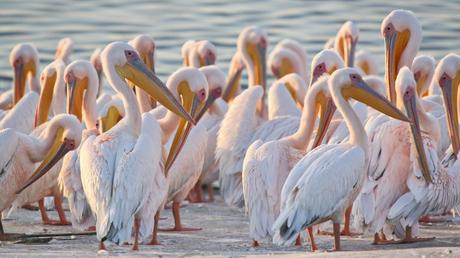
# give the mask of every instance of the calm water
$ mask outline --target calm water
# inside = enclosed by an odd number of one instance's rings
[[[304,45],[310,60],[315,53],[320,50],[327,39],[334,36],[342,23],[349,19],[357,21],[361,32],[358,47],[366,49],[379,56],[383,65],[383,43],[379,32],[381,20],[392,10],[399,8],[409,9],[415,12],[423,27],[423,41],[421,49],[423,53],[434,55],[438,59],[448,52],[460,52],[460,2],[443,0],[433,1],[422,0],[416,1],[321,1],[317,2],[272,0],[251,2],[238,0],[227,1],[211,0],[181,1],[110,1],[104,0],[94,1],[68,0],[18,1],[0,0],[0,84],[0,88],[11,87],[6,79],[12,77],[12,72],[8,66],[8,56],[11,49],[16,43],[28,41],[35,43],[39,50],[42,67],[51,61],[58,40],[63,37],[71,37],[76,43],[72,60],[79,58],[87,59],[95,48],[104,46],[111,41],[120,40],[126,41],[141,33],[148,33],[156,39],[157,47],[157,69],[162,79],[166,80],[167,76],[181,65],[180,46],[186,39],[208,39],[218,47],[218,65],[226,71],[231,56],[235,50],[237,35],[242,28],[248,25],[259,25],[266,29],[269,35],[270,49],[282,38],[291,38],[299,41]]]

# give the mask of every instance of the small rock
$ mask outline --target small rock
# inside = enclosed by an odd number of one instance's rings
[[[100,250],[97,252],[98,256],[100,255],[103,256],[108,256],[109,254],[110,253],[106,250]]]

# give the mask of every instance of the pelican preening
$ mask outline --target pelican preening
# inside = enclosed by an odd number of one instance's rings
[[[460,205],[460,179],[457,159],[460,143],[458,88],[460,84],[460,55],[448,54],[436,65],[435,58],[418,53],[422,40],[422,28],[413,12],[396,9],[383,19],[380,30],[384,45],[385,78],[378,76],[378,56],[358,48],[359,30],[356,21],[347,21],[309,63],[306,52],[301,43],[291,39],[281,39],[267,57],[268,35],[262,28],[255,26],[244,27],[238,37],[235,51],[226,74],[215,64],[218,57],[217,47],[208,40],[188,40],[181,47],[182,65],[164,82],[157,76],[156,43],[152,35],[142,34],[127,42],[113,42],[94,51],[89,60],[69,60],[75,43],[69,37],[59,41],[54,59],[40,73],[37,49],[30,43],[17,44],[10,53],[10,62],[14,74],[12,90],[0,95],[0,144],[4,147],[0,156],[0,185],[5,189],[0,198],[0,211],[11,210],[38,200],[44,224],[55,223],[47,217],[43,197],[53,194],[61,225],[68,223],[60,201],[62,195],[68,200],[72,226],[82,231],[95,227],[100,250],[105,249],[104,241],[133,244],[132,250],[139,250],[139,243],[158,244],[159,217],[165,206],[172,204],[174,227],[166,230],[179,231],[201,230],[182,225],[180,205],[188,196],[191,202],[203,200],[202,185],[208,186],[209,199],[213,200],[213,186],[217,182],[224,201],[229,206],[244,208],[249,218],[249,236],[254,247],[267,238],[279,245],[300,244],[300,232],[307,228],[312,251],[317,250],[312,227],[329,220],[333,222],[334,250],[340,250],[340,234],[350,235],[350,212],[356,229],[374,235],[374,244],[384,244],[428,240],[416,236],[419,219],[430,220],[426,215],[438,215]],[[102,77],[115,91],[115,95],[103,91]],[[8,238],[0,221],[0,240]],[[273,75],[273,81],[267,82],[267,68]],[[241,83],[246,72],[248,88]]]

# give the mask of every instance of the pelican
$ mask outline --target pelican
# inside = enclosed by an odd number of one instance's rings
[[[270,54],[268,60],[268,66],[272,72],[273,76],[278,79],[288,74],[292,73],[296,73],[302,76],[302,78],[306,78],[306,70],[303,70],[303,65],[300,59],[296,54],[296,53],[291,50],[279,47],[276,47]]]
[[[295,73],[291,73],[284,76],[278,80],[273,83],[269,90],[268,97],[268,101],[270,104],[268,108],[268,119],[271,120],[277,117],[288,115],[291,115],[300,117],[301,111],[298,106],[302,107],[303,103],[307,90],[307,86],[305,82],[302,77]]]
[[[259,87],[250,87],[241,94],[233,101],[222,122],[219,131],[217,140],[216,157],[219,161],[219,174],[221,191],[227,204],[232,206],[243,207],[244,202],[241,181],[241,173],[244,156],[249,145],[256,140],[269,141],[293,134],[297,130],[299,123],[299,117],[279,117],[260,124],[258,123],[256,113],[256,104],[263,96],[263,88]],[[343,66],[343,62],[336,52],[331,50],[323,50],[314,57],[311,66],[311,78],[312,82],[316,81],[323,73],[330,73]],[[274,106],[270,103],[269,110],[275,110]],[[304,80],[298,80],[299,83]],[[285,95],[290,96],[287,92]]]
[[[439,85],[443,94],[444,104],[450,137],[452,142],[451,149],[447,151],[443,160],[438,159],[436,144],[436,130],[437,124],[429,121],[425,120],[426,114],[423,113],[423,109],[419,104],[417,112],[420,117],[420,126],[427,130],[427,135],[424,135],[424,145],[426,156],[421,157],[426,161],[430,161],[428,164],[431,178],[422,176],[425,168],[414,162],[412,172],[407,180],[407,184],[409,191],[399,198],[392,207],[388,215],[387,219],[395,223],[401,223],[403,227],[406,227],[406,235],[404,241],[413,242],[421,239],[412,237],[410,228],[418,223],[419,218],[423,215],[432,214],[442,214],[459,205],[460,203],[460,177],[458,172],[460,169],[460,164],[457,159],[460,144],[458,116],[459,104],[457,97],[459,85],[460,71],[460,62],[458,62],[458,56],[453,54],[448,54],[438,65],[441,69],[437,70],[435,74],[434,79]]]
[[[386,16],[381,25],[381,34],[383,35],[385,44],[385,78],[388,89],[388,97],[394,104],[396,101],[395,87],[394,85],[396,77],[400,68],[406,66],[410,67],[419,49],[422,38],[422,29],[420,24],[412,11],[402,10],[394,10],[387,16]]]
[[[98,96],[100,96],[102,92],[103,78],[102,63],[101,65],[100,55],[102,51],[102,49],[100,48],[96,48],[93,52],[90,57],[90,61],[96,70],[98,75],[99,87],[98,92]]]
[[[335,245],[333,250],[340,250],[340,223],[343,219],[345,211],[352,203],[358,194],[364,180],[368,159],[368,140],[363,126],[347,100],[351,98],[369,105],[386,114],[401,120],[408,121],[407,117],[384,98],[371,89],[362,79],[357,69],[351,68],[344,68],[334,72],[329,80],[329,89],[335,104],[349,126],[350,137],[348,141],[340,144],[323,145],[316,148],[303,157],[293,168],[290,175],[303,174],[287,196],[286,203],[275,222],[273,226],[275,233],[275,241],[281,244],[287,244],[293,242],[301,229],[329,220],[333,221]],[[290,181],[289,175],[286,182]],[[300,169],[304,172],[296,172]],[[319,192],[324,193],[318,196]]]
[[[216,47],[208,40],[194,41],[190,40],[185,42],[181,50],[185,66],[191,66],[197,68],[204,66],[211,65],[215,64],[217,55]]]
[[[252,246],[258,246],[260,240],[273,235],[271,228],[276,218],[279,214],[281,199],[281,191],[286,178],[296,162],[304,156],[314,128],[317,111],[321,110],[321,119],[320,126],[326,126],[335,110],[335,108],[327,87],[328,76],[326,74],[313,85],[305,98],[300,125],[295,133],[277,140],[265,142],[257,140],[250,145],[244,159],[243,165],[242,178],[246,212],[249,216],[250,228],[249,234],[253,241]],[[313,240],[313,236],[309,235],[312,241],[312,249],[316,249]]]
[[[33,44],[27,43],[23,43],[15,46],[10,53],[10,64],[14,71],[13,90],[13,98],[11,103],[13,106],[3,118],[0,122],[0,129],[11,128],[27,134],[31,132],[34,127],[34,119],[35,109],[38,102],[40,91],[40,83],[38,77],[38,66],[39,62],[38,57],[38,52]],[[30,91],[26,95],[26,84],[28,80]]]
[[[67,225],[71,224],[66,219],[62,203],[61,195],[56,180],[62,163],[60,160],[47,174],[39,179],[33,184],[18,195],[12,205],[13,208],[10,212],[17,208],[33,202],[38,201],[41,217],[44,224]],[[46,127],[40,126],[48,121],[49,113],[56,115],[65,113],[65,85],[63,81],[65,65],[61,59],[57,59],[47,66],[46,66],[41,75],[42,87],[35,117],[35,124],[36,128],[32,131],[32,135],[40,135]],[[59,221],[50,220],[48,216],[43,198],[51,194],[54,196],[54,203],[59,215]]]
[[[429,88],[433,79],[433,76],[435,72],[435,62],[434,57],[422,55],[415,58],[414,59],[411,70],[414,75],[414,78],[417,84],[417,93],[420,98],[421,106],[422,104],[424,110],[437,118],[441,132],[440,139],[437,145],[439,155],[442,156],[450,145],[450,141],[447,122],[446,117],[445,119],[446,114],[442,105],[442,101],[441,96],[434,95],[429,95]],[[447,62],[447,64],[457,61],[453,60],[459,57],[456,55],[447,55],[442,63]],[[443,65],[439,65],[437,68],[437,72],[439,73]]]
[[[73,47],[74,43],[72,39],[67,37],[62,39],[58,42],[58,43],[55,54],[55,59],[59,59],[63,61],[66,65],[70,63],[70,56],[73,50]]]
[[[154,39],[148,35],[143,34],[137,36],[128,43],[134,47],[139,54],[141,58],[148,68],[155,74],[155,47],[156,47]],[[156,107],[156,102],[151,99],[151,98],[145,91],[138,87],[136,87],[136,96],[141,113],[147,112],[151,110],[152,108]]]
[[[357,51],[355,57],[355,61],[356,67],[358,67],[367,75],[377,75],[378,71],[378,67],[377,62],[374,56],[369,52],[361,49],[361,50]]]
[[[67,112],[74,115],[85,124],[86,128],[83,132],[82,139],[82,143],[80,147],[65,156],[57,180],[62,191],[69,203],[69,208],[71,212],[72,227],[79,229],[86,229],[95,224],[95,220],[90,208],[82,186],[80,158],[83,144],[90,136],[98,135],[97,127],[96,106],[96,97],[98,92],[99,86],[97,71],[90,62],[83,60],[76,60],[67,66],[64,72],[64,76],[67,87]]]
[[[222,98],[225,102],[230,103],[240,92],[240,82],[242,74],[242,72],[245,68],[245,66],[242,60],[241,54],[237,51],[232,57],[229,68],[227,78],[226,86],[222,95]]]
[[[146,67],[134,49],[129,44],[122,42],[113,42],[104,48],[101,57],[104,73],[111,86],[122,96],[125,108],[126,115],[118,124],[103,134],[89,136],[82,145],[80,152],[80,160],[81,178],[85,194],[92,211],[96,216],[96,226],[97,236],[100,241],[100,249],[105,249],[103,241],[108,240],[118,244],[130,240],[134,229],[134,241],[133,250],[138,250],[139,234],[143,237],[145,232],[152,233],[153,223],[153,214],[147,211],[154,211],[153,203],[149,201],[155,193],[154,183],[156,175],[162,172],[159,165],[161,157],[161,132],[155,118],[146,112],[141,116],[134,93],[126,83],[125,79],[130,81],[147,92],[164,106],[193,123],[193,120],[160,80]]]
[[[82,127],[76,118],[65,114],[54,116],[49,122],[43,124],[43,133],[37,136],[24,134],[11,129],[6,129],[0,130],[0,138],[3,148],[0,158],[0,164],[2,175],[0,182],[2,193],[0,200],[0,211],[2,211],[10,206],[15,199],[17,193],[25,189],[45,173],[69,151],[74,150],[80,143],[81,133]],[[5,234],[0,219],[0,238],[4,238]],[[39,162],[42,162],[37,166],[35,164]]]
[[[335,50],[339,53],[347,67],[353,67],[354,65],[355,51],[359,36],[359,29],[356,24],[352,21],[346,21],[341,27],[338,32],[334,41],[334,46]]]
[[[278,43],[273,51],[269,54],[268,64],[274,76],[278,79],[289,73],[295,72],[299,74],[305,81],[309,82],[308,74],[308,70],[307,59],[306,54],[301,45],[296,41],[288,39],[284,39]]]
[[[175,137],[171,137],[172,142],[165,163],[165,172],[167,181],[169,186],[167,190],[167,202],[173,202],[172,209],[175,224],[173,229],[167,229],[167,231],[181,231],[200,230],[198,229],[184,227],[181,222],[180,213],[180,203],[186,198],[190,191],[196,184],[202,172],[205,155],[208,136],[207,131],[204,125],[199,123],[193,128],[182,118],[179,122],[179,117],[171,112],[168,112],[164,118],[159,121],[160,126],[163,130],[163,139],[169,139],[172,132],[176,129]],[[208,83],[205,76],[197,68],[189,67],[183,67],[178,70],[169,77],[167,83],[169,89],[177,99],[182,99],[183,105],[197,121],[203,108],[205,108],[208,97]]]
[[[248,71],[248,76],[249,88],[235,98],[221,123],[221,127],[218,132],[216,152],[216,158],[219,164],[219,176],[221,191],[226,203],[232,206],[243,207],[243,198],[241,180],[241,172],[243,159],[251,137],[251,133],[247,129],[256,127],[258,123],[258,119],[254,111],[256,108],[258,114],[263,114],[265,105],[263,99],[265,84],[265,54],[267,46],[267,35],[263,30],[257,27],[247,27],[240,33],[237,44],[238,50]],[[262,88],[261,96],[259,92]],[[262,87],[254,87],[260,85]]]
[[[104,104],[98,109],[98,114],[99,128],[100,134],[109,130],[114,126],[125,116],[125,112],[123,104],[123,100],[117,95],[116,95]]]
[[[406,124],[392,120],[385,116],[380,115],[366,124],[366,132],[368,133],[371,149],[369,165],[364,187],[353,210],[355,220],[354,224],[360,228],[366,228],[374,234],[374,243],[387,243],[378,234],[388,235],[387,229],[393,225],[385,225],[385,218],[392,204],[403,194],[407,191],[405,181],[409,172],[409,152],[411,135]],[[397,10],[390,13],[382,22],[381,32],[385,39],[386,63],[385,77],[388,90],[388,97],[392,102],[396,102],[395,80],[399,69],[405,66],[410,67],[421,43],[421,27],[413,13],[408,11]],[[399,103],[397,107],[404,109],[403,104]]]
[[[363,216],[356,216],[362,224],[357,226],[363,226],[374,235],[374,244],[389,243],[380,237],[380,233],[386,236],[391,236],[395,225],[385,224],[388,213],[395,201],[408,191],[406,182],[411,170],[411,164],[414,159],[411,155],[412,141],[416,141],[417,145],[421,139],[415,138],[410,134],[419,135],[419,128],[411,128],[404,123],[397,121],[388,121],[381,126],[381,130],[375,134],[373,141],[371,143],[370,162],[367,180],[358,200],[357,208],[361,209],[356,214]],[[416,87],[416,83],[411,72],[408,67],[403,67],[399,72],[396,83],[398,103],[398,107],[403,110],[405,109],[408,116],[413,119],[415,110],[408,110],[407,101],[412,101],[420,105],[421,102],[417,95]],[[416,107],[420,110],[418,113],[424,112],[420,116],[422,128],[427,128],[427,123],[431,123],[436,121],[436,119],[424,111],[422,107]],[[439,127],[435,127],[436,131],[430,130],[439,140]],[[410,132],[416,129],[416,132]]]
[[[224,72],[215,65],[201,67],[200,70],[205,76],[208,83],[209,93],[205,104],[210,108],[204,107],[201,112],[197,117],[198,122],[205,127],[207,131],[207,139],[206,150],[202,172],[195,188],[197,195],[196,201],[200,203],[203,199],[202,194],[202,185],[206,185],[208,190],[209,200],[213,201],[213,194],[212,183],[218,179],[218,171],[214,153],[215,153],[216,145],[217,133],[220,127],[220,124],[228,108],[226,103],[221,98],[223,90],[225,86],[226,78]]]

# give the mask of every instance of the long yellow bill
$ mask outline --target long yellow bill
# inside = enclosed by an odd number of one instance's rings
[[[240,86],[240,83],[243,69],[236,69],[230,73],[228,77],[227,83],[223,94],[222,97],[223,100],[228,103],[234,99]]]
[[[75,115],[82,122],[82,110],[84,93],[88,86],[88,78],[80,79],[70,75],[68,76],[67,89],[67,113]]]
[[[167,174],[177,157],[185,143],[189,133],[191,129],[192,124],[184,119],[181,119],[178,126],[165,164],[165,173]],[[197,115],[199,110],[203,108],[199,101],[198,96],[194,93],[186,86],[186,82],[182,82],[179,88],[182,88],[182,99],[184,107],[189,111],[192,117],[197,121]]]
[[[385,43],[385,66],[386,64],[385,78],[387,83],[388,91],[388,95],[392,103],[396,103],[395,81],[398,73],[398,68],[400,60],[402,53],[406,47],[408,42],[410,38],[410,31],[406,30],[402,32],[399,32],[395,30],[392,24],[388,25],[388,27],[391,32],[386,34],[384,39]]]
[[[264,89],[264,93],[266,88],[266,43],[267,42],[263,41],[256,44],[250,42],[247,45],[248,52],[252,61],[254,65],[254,85],[261,85]],[[264,103],[265,93],[258,105],[257,109],[260,114],[263,114],[265,106]]]
[[[397,108],[385,98],[374,90],[364,82],[360,76],[356,74],[349,75],[353,84],[349,87],[342,88],[342,94],[344,98],[352,98],[365,104],[389,116],[402,121],[410,122],[412,121]]]
[[[64,130],[63,128],[58,128],[55,140],[51,148],[46,155],[44,159],[41,163],[36,169],[30,178],[26,180],[26,182],[16,191],[16,195],[20,193],[36,181],[47,173],[59,160],[65,156],[65,154],[74,149],[75,147],[74,145],[67,142],[63,142],[61,141]]]
[[[318,126],[317,133],[313,142],[311,149],[313,149],[320,145],[321,145],[322,142],[329,126],[336,109],[336,107],[332,99],[333,98],[328,98],[324,93],[320,92],[316,97],[316,101],[317,105],[316,110],[319,110],[320,114],[320,120]]]
[[[457,108],[458,98],[458,89],[460,82],[460,72],[453,80],[449,79],[445,85],[441,85],[442,95],[443,93],[444,104],[447,116],[446,117],[448,125],[448,129],[452,144],[453,152],[453,156],[454,154],[456,159],[460,148],[460,140],[458,112],[458,106]]]
[[[118,110],[115,106],[111,106],[108,110],[106,116],[101,118],[99,123],[101,126],[102,132],[105,132],[109,130],[119,122],[122,118],[122,117]]]
[[[36,112],[35,123],[35,127],[36,127],[44,123],[48,120],[48,116],[50,108],[52,101],[53,94],[55,82],[56,82],[57,74],[56,72],[51,76],[45,76],[43,86],[41,90],[39,102]]]
[[[146,92],[153,98],[161,103],[165,107],[181,117],[194,124],[194,120],[168,89],[166,85],[151,71],[147,67],[135,52],[130,51],[125,53],[128,61],[124,66],[117,65],[116,69],[120,76],[132,82]]]

